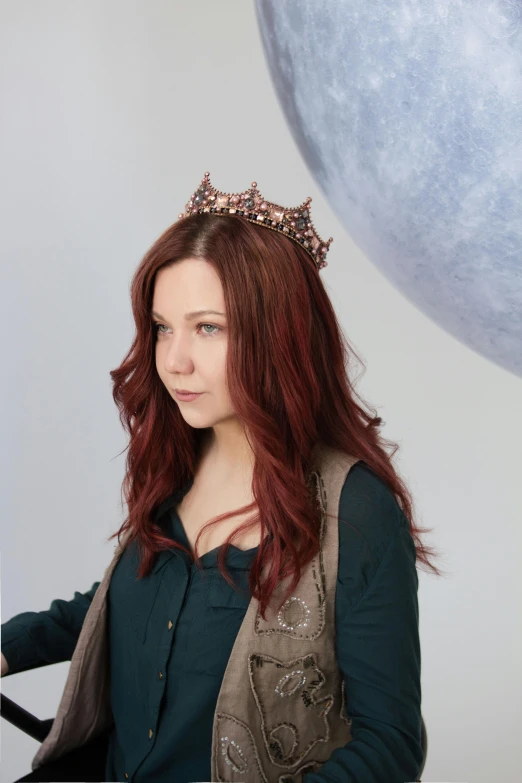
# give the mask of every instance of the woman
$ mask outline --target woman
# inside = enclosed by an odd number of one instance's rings
[[[56,600],[47,612],[21,614],[2,626],[2,649],[11,672],[71,659],[71,670],[54,726],[33,761],[33,774],[108,733],[104,780],[168,782],[226,780],[253,783],[401,782],[417,780],[423,761],[416,560],[439,574],[413,520],[411,495],[391,462],[397,447],[379,435],[380,417],[367,411],[346,371],[355,354],[343,334],[319,275],[331,241],[322,243],[310,219],[309,201],[292,210],[264,200],[256,186],[238,195],[215,190],[207,172],[179,218],[151,247],[134,275],[130,292],[137,334],[121,366],[111,372],[114,399],[130,438],[124,489],[129,514],[117,534],[126,534],[102,580],[69,602]]]

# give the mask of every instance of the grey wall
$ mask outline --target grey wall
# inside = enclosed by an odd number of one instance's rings
[[[291,205],[311,194],[314,221],[323,237],[334,236],[328,267],[321,272],[346,333],[369,366],[357,387],[386,420],[385,435],[400,442],[398,465],[414,492],[420,523],[435,529],[427,541],[443,550],[447,579],[436,579],[419,572],[423,676],[423,711],[429,734],[429,757],[422,780],[514,783],[521,778],[521,757],[515,745],[522,728],[520,698],[522,646],[519,573],[522,507],[520,496],[522,396],[520,380],[469,350],[421,314],[365,258],[342,229],[299,157],[270,83],[252,3],[235,1],[110,0],[26,2],[4,0],[0,38],[1,121],[0,126],[3,379],[1,554],[2,622],[22,611],[47,609],[54,597],[69,599],[101,578],[114,547],[104,539],[123,522],[120,494],[126,441],[110,393],[109,370],[119,365],[133,334],[128,289],[131,275],[146,249],[177,216],[207,169],[218,189],[239,192],[255,180],[268,199]],[[70,664],[65,663],[3,679],[2,692],[41,718],[54,717]],[[39,745],[3,720],[1,724],[1,779],[7,783],[27,773]]]

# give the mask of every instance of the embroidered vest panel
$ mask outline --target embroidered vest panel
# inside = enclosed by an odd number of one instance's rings
[[[336,661],[335,648],[335,600],[338,564],[338,513],[341,491],[348,472],[358,460],[343,453],[318,444],[314,451],[314,463],[309,474],[321,513],[320,551],[303,572],[294,592],[278,611],[278,607],[291,581],[289,576],[280,582],[263,621],[258,611],[258,601],[252,598],[234,644],[223,679],[215,712],[212,743],[212,780],[229,783],[301,783],[304,773],[317,771],[330,756],[333,750],[351,741],[350,720],[345,712],[344,681]]]
[[[303,572],[293,595],[278,612],[269,608],[264,622],[257,611],[257,601],[252,598],[237,636],[225,671],[215,711],[212,744],[212,780],[239,783],[300,783],[305,772],[317,771],[334,749],[351,740],[350,721],[345,712],[344,683],[335,658],[335,595],[338,560],[338,513],[340,494],[348,472],[358,460],[318,443],[314,449],[308,484],[315,492],[321,511],[320,551]],[[67,679],[52,727],[32,761],[32,771],[87,743],[114,723],[110,699],[110,664],[108,644],[107,602],[110,580],[129,537],[128,531],[118,544],[88,610],[72,657]],[[290,580],[282,580],[271,602],[278,606]]]

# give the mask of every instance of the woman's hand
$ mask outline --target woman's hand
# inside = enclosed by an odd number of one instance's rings
[[[3,654],[1,654],[1,676],[3,677],[8,671],[8,664]]]

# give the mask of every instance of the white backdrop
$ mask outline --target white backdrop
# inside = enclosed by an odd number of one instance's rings
[[[54,598],[71,599],[100,579],[114,549],[105,539],[123,522],[120,494],[126,441],[112,398],[109,371],[120,363],[133,335],[128,289],[133,270],[156,237],[175,220],[207,169],[219,190],[241,191],[255,179],[267,199],[295,205],[311,194],[314,221],[323,237],[334,236],[328,267],[321,271],[346,334],[369,366],[357,387],[387,422],[383,434],[401,443],[396,462],[414,493],[420,523],[435,530],[426,540],[444,553],[438,564],[450,574],[439,580],[420,571],[423,713],[428,731],[429,753],[422,781],[517,782],[522,778],[522,762],[517,742],[522,729],[520,661],[522,657],[519,562],[521,549],[522,387],[519,379],[466,348],[414,308],[358,250],[335,217],[299,156],[273,91],[260,41],[253,3],[241,1],[125,0],[4,0],[0,38],[0,109],[3,384],[1,551],[2,623],[22,611],[47,609]],[[54,717],[70,666],[68,662],[1,679],[2,692],[42,719]],[[27,773],[40,744],[1,720],[1,781],[7,783]]]

